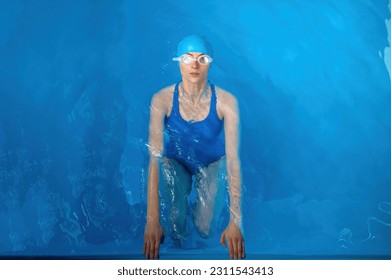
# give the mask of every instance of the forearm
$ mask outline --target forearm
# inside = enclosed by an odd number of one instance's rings
[[[152,157],[151,158],[149,168],[148,180],[148,184],[147,207],[147,222],[159,222],[160,213],[159,206],[159,193],[158,189],[159,175],[158,163],[156,159]]]
[[[237,226],[241,227],[242,222],[241,201],[241,194],[242,190],[241,185],[241,171],[240,164],[239,160],[233,160],[227,161],[228,181],[228,187],[230,199],[230,222],[234,222]]]

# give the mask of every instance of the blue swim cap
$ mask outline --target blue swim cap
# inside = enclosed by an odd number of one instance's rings
[[[205,39],[204,38],[197,35],[191,35],[184,37],[180,43],[179,42],[176,54],[178,58],[179,57],[184,54],[190,52],[198,52],[206,54],[210,56],[211,57],[213,57],[213,48],[211,44]]]

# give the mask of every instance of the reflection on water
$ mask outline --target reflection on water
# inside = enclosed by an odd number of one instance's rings
[[[340,231],[338,239],[338,245],[340,248],[347,249],[353,244],[352,239],[352,233],[350,229],[346,228],[345,228]]]
[[[385,201],[378,203],[378,210],[383,213],[387,214],[385,218],[371,217],[370,216],[367,220],[368,232],[368,237],[362,242],[376,239],[380,239],[387,242],[391,241],[391,203],[389,202],[383,202]],[[389,221],[385,221],[385,219],[388,219]]]

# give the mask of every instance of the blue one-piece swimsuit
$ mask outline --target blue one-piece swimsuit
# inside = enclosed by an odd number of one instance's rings
[[[225,141],[223,120],[219,120],[216,107],[216,94],[214,85],[210,84],[212,93],[209,113],[207,117],[201,121],[192,122],[184,120],[181,115],[179,110],[178,91],[179,82],[175,87],[171,115],[165,118],[164,147],[164,156],[170,159],[173,159],[182,164],[191,175],[193,175],[202,168],[222,158],[225,154]]]

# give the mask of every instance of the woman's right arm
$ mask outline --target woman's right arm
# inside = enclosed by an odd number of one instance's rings
[[[158,257],[161,239],[165,234],[160,223],[159,196],[159,162],[162,157],[163,151],[163,130],[164,120],[167,110],[164,100],[164,97],[162,93],[158,93],[153,96],[150,108],[149,139],[148,145],[150,158],[149,166],[148,181],[147,210],[147,218],[144,239],[144,254],[147,259],[155,259]]]

